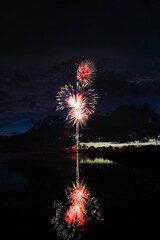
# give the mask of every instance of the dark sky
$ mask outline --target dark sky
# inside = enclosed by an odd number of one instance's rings
[[[61,86],[75,81],[76,67],[75,63],[86,59],[90,59],[95,63],[97,70],[97,74],[96,79],[92,86],[99,97],[96,109],[104,114],[120,105],[147,103],[154,107],[159,114],[160,108],[159,103],[160,95],[160,4],[158,0],[147,1],[130,0],[126,0],[60,1],[48,0],[38,3],[24,1],[20,4],[5,2],[1,3],[0,10],[0,134],[6,134],[13,131],[22,132],[31,127],[30,118],[38,119],[42,119],[49,114],[55,114],[56,99],[55,97]],[[63,114],[61,111],[57,114]]]

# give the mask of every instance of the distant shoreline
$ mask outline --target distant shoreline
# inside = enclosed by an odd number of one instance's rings
[[[156,145],[160,145],[160,141],[155,140],[151,140],[153,141],[143,142],[138,141],[132,142],[134,141],[130,142],[121,143],[117,142],[80,142],[79,144],[81,149],[82,148],[84,147],[82,146],[89,147],[111,147],[109,146],[113,147],[117,147],[132,146],[141,146]]]
[[[103,158],[107,158],[115,162],[130,166],[152,167],[156,168],[157,167],[159,168],[160,145],[150,144],[146,145],[126,145],[119,147],[111,146],[111,145],[107,147],[96,147],[92,146],[88,148],[83,148],[79,149],[80,154],[87,154],[88,156],[92,158],[96,155],[101,155]]]
[[[88,156],[90,159],[94,159],[95,157],[99,157],[104,159],[108,159],[117,163],[124,164],[122,165],[135,166],[146,167],[159,168],[160,145],[159,141],[158,143],[148,142],[148,144],[144,143],[144,144],[126,144],[121,143],[121,144],[113,143],[109,145],[106,147],[102,146],[100,147],[96,147],[92,146],[88,147],[85,145],[80,146],[78,150],[79,154]],[[71,155],[75,156],[76,154],[76,147],[74,146],[75,147],[71,147],[60,149],[53,149],[53,151],[49,151],[45,149],[36,149],[36,151],[32,150],[33,151],[18,151],[18,149],[13,149],[16,151],[4,151],[0,152],[0,160],[2,161],[6,161],[10,159],[11,158],[22,158],[26,156],[39,155],[50,155],[63,154],[69,157],[71,157]]]

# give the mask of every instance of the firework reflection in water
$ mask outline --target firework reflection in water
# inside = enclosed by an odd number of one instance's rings
[[[85,227],[90,220],[103,220],[101,216],[101,212],[99,209],[99,205],[97,200],[93,197],[92,198],[85,184],[81,183],[78,183],[74,184],[74,182],[72,188],[68,187],[67,191],[66,189],[66,193],[68,200],[68,204],[64,205],[63,207],[62,203],[58,203],[54,202],[55,215],[54,216],[51,222],[53,224],[58,236],[65,239],[70,239],[74,238],[79,239],[81,236],[81,231],[83,231],[83,227]]]
[[[89,60],[84,60],[78,65],[77,76],[76,89],[71,85],[67,85],[61,89],[58,93],[57,100],[58,103],[57,110],[62,110],[66,108],[68,112],[66,120],[73,125],[76,125],[76,183],[73,183],[73,186],[68,188],[66,191],[68,202],[64,208],[63,203],[58,203],[54,202],[55,214],[51,222],[56,230],[59,237],[70,239],[73,238],[80,238],[80,232],[90,219],[94,219],[101,220],[101,213],[99,210],[99,206],[97,202],[90,194],[85,184],[79,182],[79,168],[78,151],[79,131],[79,127],[85,124],[88,119],[89,115],[93,114],[95,110],[95,105],[97,102],[97,95],[93,93],[93,89],[85,89],[93,82],[95,74],[95,68],[93,63]]]

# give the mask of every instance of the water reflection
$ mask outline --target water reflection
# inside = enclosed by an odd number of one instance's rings
[[[129,239],[133,235],[135,239],[148,239],[148,234],[151,239],[157,239],[156,235],[160,236],[160,230],[159,226],[160,220],[160,169],[156,168],[142,168],[117,164],[97,156],[96,157],[82,156],[80,153],[80,175],[89,188],[91,195],[98,199],[100,207],[103,211],[104,222],[90,222],[81,234],[82,234],[81,240],[92,239],[103,239],[105,235],[109,239],[117,238],[121,236],[125,239]],[[60,239],[50,223],[50,221],[54,213],[53,204],[53,200],[62,201],[66,204],[67,200],[64,189],[68,186],[72,186],[71,183],[75,175],[75,160],[69,154],[63,155],[48,155],[42,156],[35,156],[19,161],[8,161],[7,164],[0,164],[0,191],[1,195],[0,202],[0,207],[1,213],[0,218],[2,219],[0,233],[3,239],[10,239],[15,235],[17,240],[22,239],[36,239],[40,238],[45,239]],[[10,228],[10,232],[5,230]],[[24,235],[26,232],[26,238]]]
[[[95,157],[93,160],[88,157],[80,157],[80,164],[114,164],[116,163],[111,160],[98,157]]]

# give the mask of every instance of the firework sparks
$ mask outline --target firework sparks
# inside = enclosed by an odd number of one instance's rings
[[[87,120],[89,115],[93,114],[95,110],[95,106],[97,102],[97,94],[95,94],[93,89],[89,89],[87,90],[82,86],[80,86],[77,82],[76,87],[76,91],[72,85],[66,85],[65,87],[61,87],[61,90],[58,92],[57,99],[58,104],[57,109],[58,110],[68,109],[68,114],[66,118],[69,122],[73,123],[73,125],[77,123],[77,121],[81,125],[85,124]]]
[[[78,65],[77,74],[77,79],[80,83],[81,84],[85,86],[86,87],[90,85],[93,81],[95,77],[96,69],[94,63],[93,63],[89,60],[85,60],[83,61]]]

